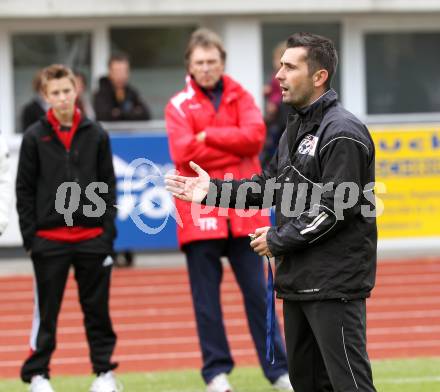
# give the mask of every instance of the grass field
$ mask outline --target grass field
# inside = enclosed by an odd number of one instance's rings
[[[428,358],[430,359],[395,360],[375,361],[373,365],[376,387],[378,392],[440,392],[440,359]],[[194,370],[187,371],[144,373],[130,373],[117,375],[124,386],[124,392],[204,392],[204,387],[198,372]],[[236,368],[230,378],[236,392],[272,392],[271,387],[263,377],[259,368]],[[53,386],[57,392],[74,392],[87,391],[92,381],[92,377],[66,377],[53,377]],[[23,392],[27,390],[26,386],[17,380],[0,381],[0,392]]]

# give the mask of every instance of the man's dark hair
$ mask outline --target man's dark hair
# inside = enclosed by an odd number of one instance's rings
[[[110,67],[113,62],[125,62],[130,63],[130,60],[128,55],[124,53],[119,52],[117,53],[113,53],[110,57],[108,61],[108,67]]]
[[[291,35],[287,40],[287,48],[304,47],[307,51],[307,56],[306,60],[309,69],[309,73],[313,73],[320,69],[325,69],[328,73],[328,79],[326,83],[326,87],[329,88],[336,71],[338,63],[338,55],[333,42],[329,39],[325,37],[305,32],[301,32]]]

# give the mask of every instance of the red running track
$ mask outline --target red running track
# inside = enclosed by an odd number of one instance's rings
[[[187,276],[184,268],[168,269],[142,269],[114,270],[111,295],[111,310],[118,341],[114,359],[120,363],[120,372],[194,368],[199,368],[201,362]],[[426,356],[440,356],[440,259],[379,263],[377,283],[372,298],[368,300],[368,337],[370,357],[374,359]],[[0,378],[18,377],[20,365],[29,352],[28,344],[33,310],[33,289],[32,276],[0,277]],[[57,374],[89,374],[90,370],[87,348],[74,280],[70,276],[59,320],[58,347],[52,361],[52,373]],[[244,315],[241,296],[230,269],[226,268],[222,290],[222,298],[226,326],[233,354],[237,365],[257,365],[257,360]],[[282,303],[278,301],[277,308],[280,315]]]

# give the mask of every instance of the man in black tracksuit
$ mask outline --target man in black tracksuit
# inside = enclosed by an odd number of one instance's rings
[[[25,249],[31,256],[35,273],[35,308],[31,339],[31,354],[22,366],[21,375],[23,381],[31,383],[31,390],[52,391],[49,381],[49,362],[55,348],[57,319],[70,266],[74,266],[86,331],[94,371],[98,376],[90,391],[111,391],[112,376],[110,372],[117,364],[110,362],[116,341],[109,313],[109,291],[112,263],[113,242],[115,235],[115,178],[108,134],[97,124],[85,118],[75,106],[76,93],[74,77],[70,69],[60,65],[53,65],[45,69],[42,74],[44,92],[47,100],[52,105],[46,117],[33,124],[24,134],[20,152],[16,186],[19,221]]]
[[[283,92],[283,101],[292,105],[296,113],[290,115],[276,154],[262,176],[254,176],[252,180],[230,181],[211,180],[199,166],[192,164],[199,176],[195,179],[169,175],[166,186],[179,198],[230,207],[246,203],[247,207],[260,208],[276,204],[276,226],[257,229],[251,245],[258,254],[276,257],[275,287],[278,297],[283,299],[283,305],[290,380],[296,392],[374,392],[370,362],[366,350],[366,314],[365,301],[375,284],[377,232],[374,205],[374,145],[367,129],[356,117],[341,107],[336,94],[329,86],[337,64],[337,55],[332,42],[326,38],[306,33],[297,33],[289,38],[277,77]],[[225,184],[232,188],[230,200],[221,191]]]
[[[122,54],[113,54],[108,63],[109,75],[99,79],[99,87],[94,96],[94,108],[97,120],[110,122],[115,121],[143,121],[150,120],[151,116],[149,108],[143,100],[136,89],[129,84],[130,66],[128,57]]]

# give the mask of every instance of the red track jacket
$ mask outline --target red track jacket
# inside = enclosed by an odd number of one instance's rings
[[[191,160],[195,162],[208,172],[211,178],[224,179],[226,174],[235,179],[250,178],[261,171],[258,155],[263,147],[266,131],[262,116],[251,95],[232,79],[224,74],[223,79],[224,89],[220,105],[217,112],[209,99],[191,78],[187,76],[187,86],[171,99],[165,109],[166,125],[171,155],[177,170],[183,175],[194,177],[195,173],[188,165]],[[254,232],[256,228],[269,225],[268,211],[222,209],[185,202],[175,199],[177,211],[183,223],[182,227],[178,226],[178,238],[181,246],[191,241],[228,238],[228,218],[230,223],[230,229],[234,237],[245,236]],[[206,131],[206,141],[196,142],[195,135],[202,131]],[[245,212],[252,217],[239,217],[240,212]]]

